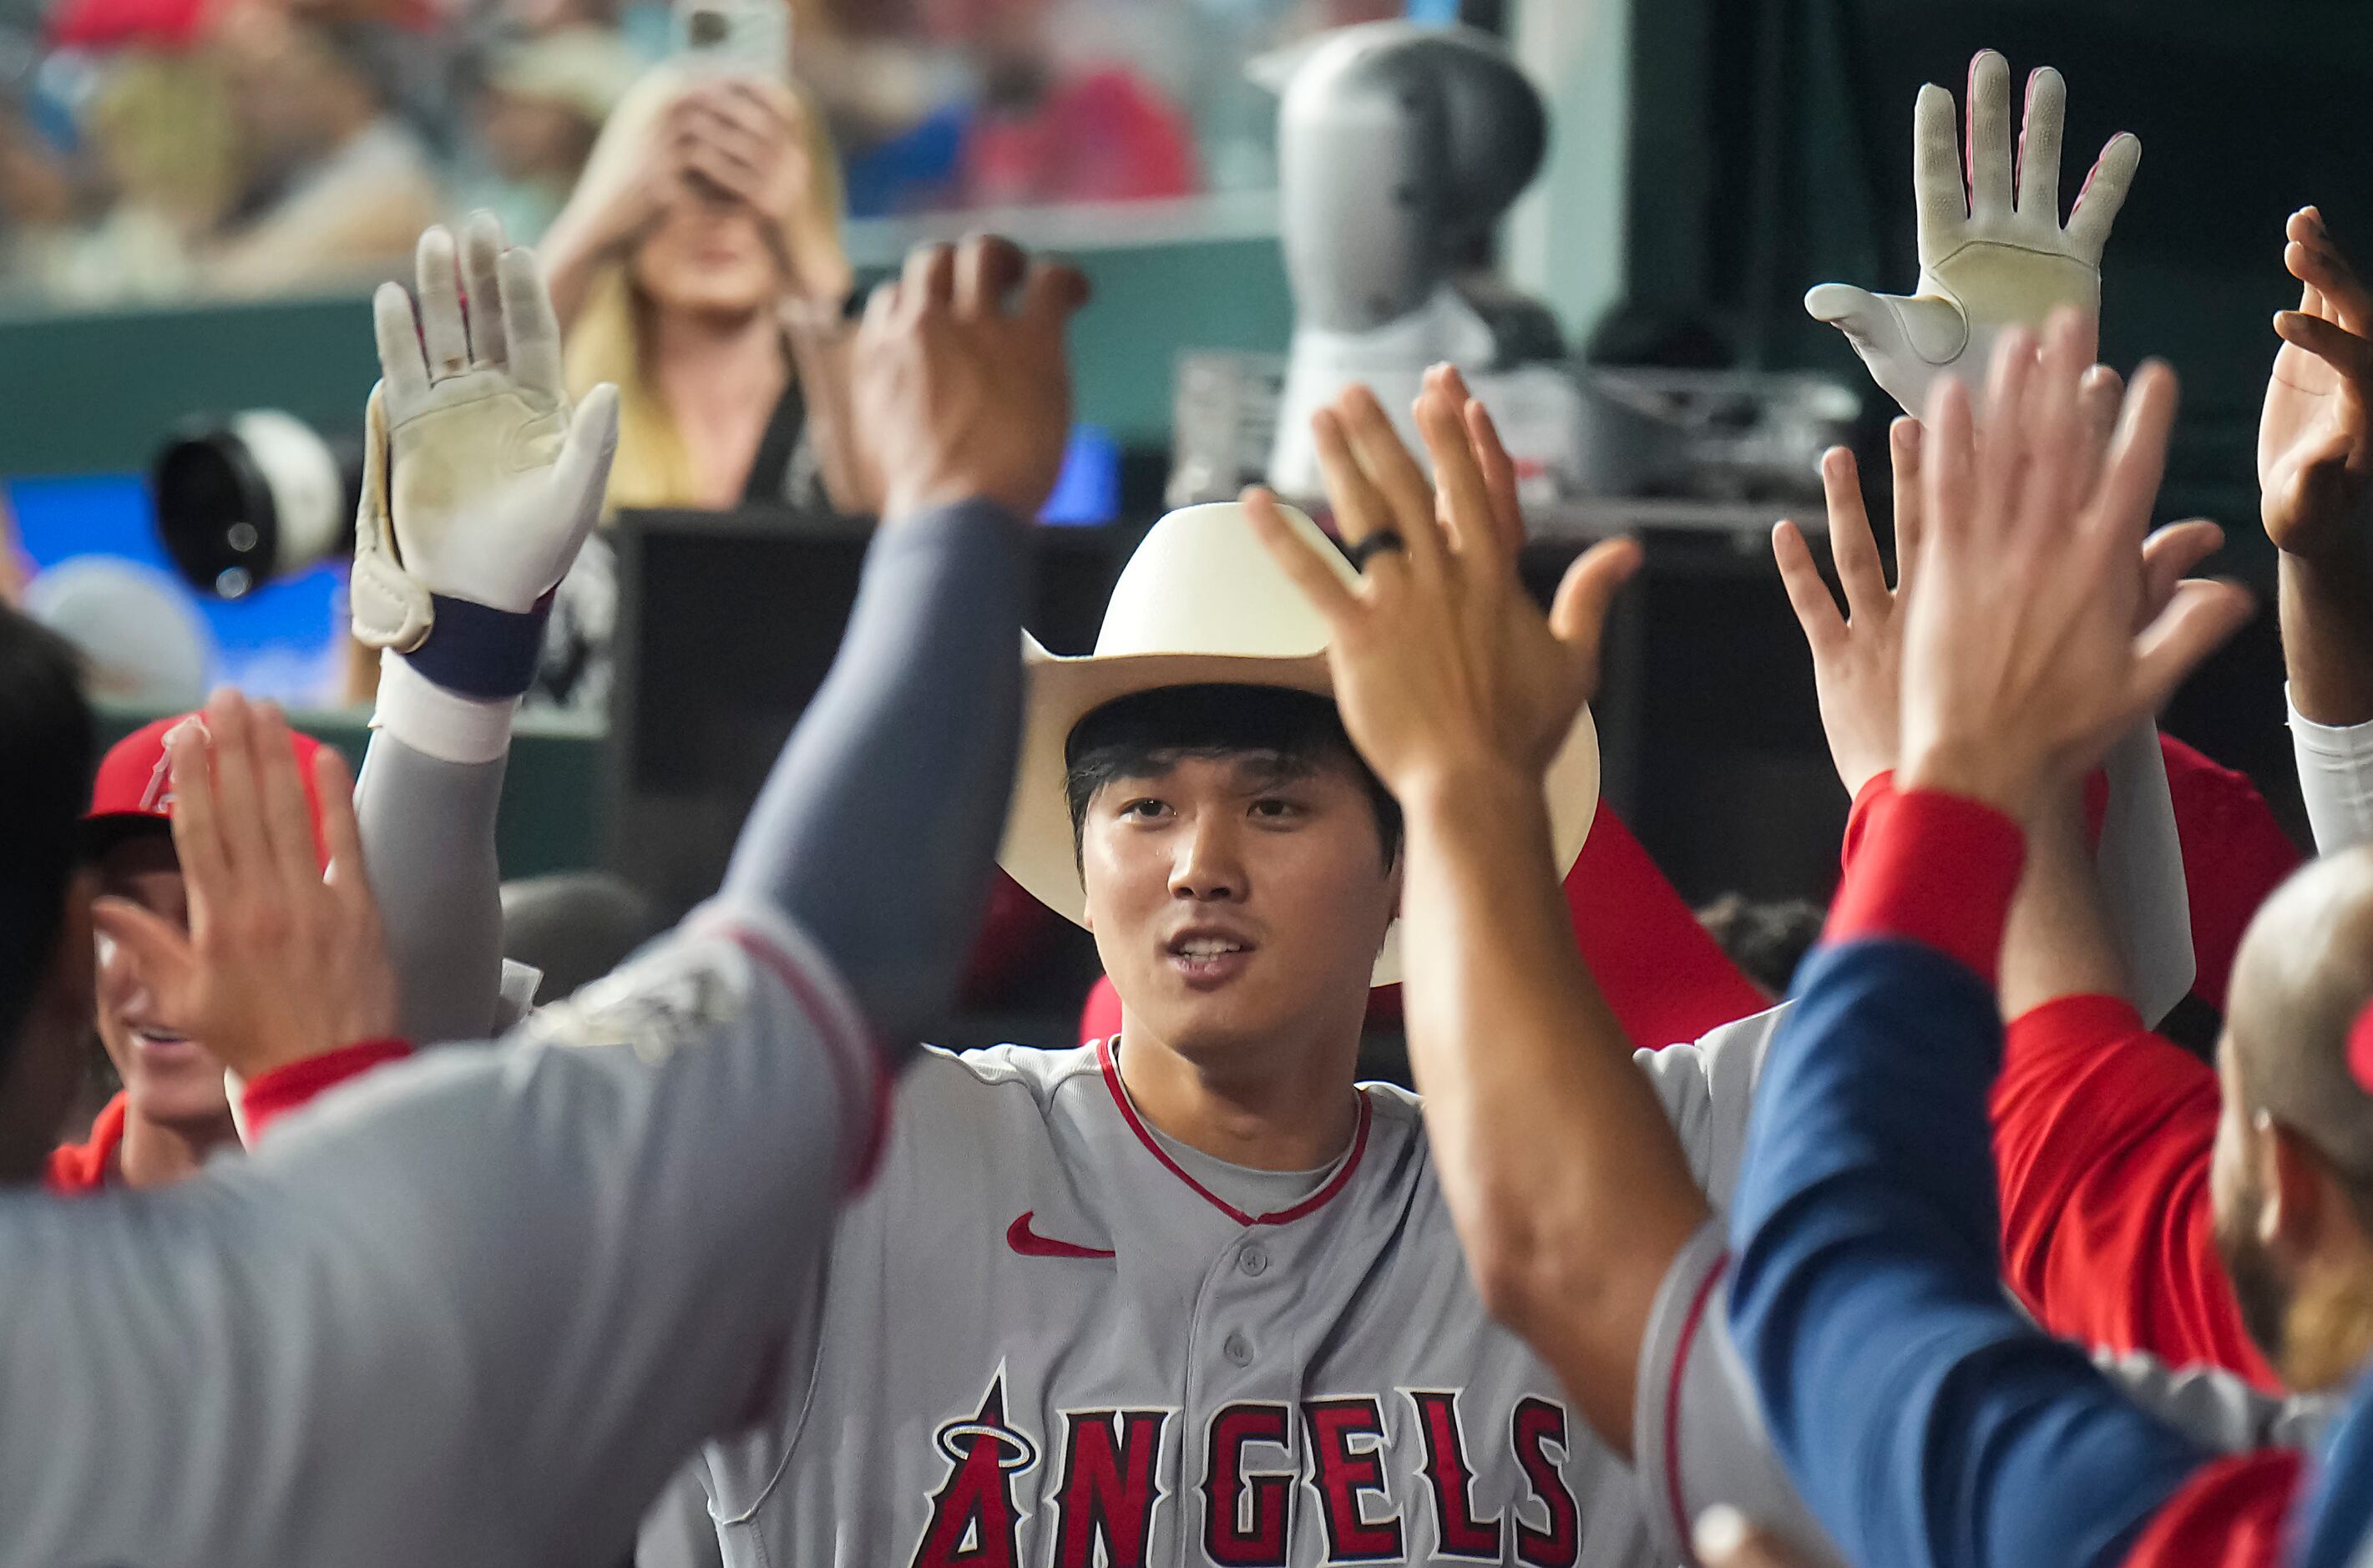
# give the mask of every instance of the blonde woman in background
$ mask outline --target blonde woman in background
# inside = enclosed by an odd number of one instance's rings
[[[840,168],[819,115],[795,90],[776,83],[668,67],[641,78],[614,111],[570,198],[540,248],[563,331],[572,393],[608,380],[621,388],[620,435],[605,516],[628,508],[719,508],[770,502],[864,516],[876,509],[848,455],[846,306],[854,277],[842,243]],[[606,702],[616,598],[614,556],[597,533],[555,602],[536,696],[576,710],[599,710]]]
[[[611,380],[622,389],[621,438],[609,496],[612,508],[725,507],[761,499],[870,510],[843,462],[837,415],[846,404],[839,322],[854,277],[841,240],[839,167],[819,117],[794,90],[776,83],[660,69],[637,83],[611,116],[571,198],[541,247],[566,339],[573,390]]]

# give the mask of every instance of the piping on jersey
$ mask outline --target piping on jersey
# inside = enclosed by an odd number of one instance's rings
[[[1280,1225],[1300,1219],[1327,1203],[1345,1188],[1361,1163],[1369,1138],[1372,1106],[1367,1095],[1354,1088],[1359,1106],[1355,1134],[1350,1153],[1336,1175],[1316,1192],[1290,1209],[1257,1216],[1250,1215],[1210,1191],[1172,1158],[1140,1121],[1120,1081],[1111,1036],[1094,1041],[1099,1065],[1108,1089],[1125,1122],[1148,1152],[1186,1186],[1240,1224],[1247,1226]]]
[[[1695,1338],[1717,1285],[1724,1279],[1731,1260],[1727,1251],[1700,1284],[1678,1337],[1667,1389],[1664,1437],[1666,1476],[1669,1504],[1680,1540],[1689,1541],[1694,1534],[1682,1491],[1678,1426],[1682,1378]]]

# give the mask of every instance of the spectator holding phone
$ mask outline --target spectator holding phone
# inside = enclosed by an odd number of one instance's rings
[[[649,74],[619,103],[543,249],[575,389],[612,380],[622,389],[621,439],[608,498],[612,507],[730,507],[747,499],[832,504],[846,511],[871,510],[842,457],[837,414],[846,404],[840,317],[854,277],[841,242],[839,169],[820,117],[785,83],[679,65]]]

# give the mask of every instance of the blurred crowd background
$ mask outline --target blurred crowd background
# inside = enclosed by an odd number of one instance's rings
[[[424,225],[484,206],[498,213],[514,238],[537,239],[560,211],[613,109],[670,48],[670,10],[660,0],[10,0],[0,7],[0,305],[35,300],[74,305],[337,288],[400,274]],[[1257,81],[1257,63],[1328,27],[1408,12],[1394,0],[792,0],[793,76],[835,146],[851,219],[1080,202],[1158,201],[1268,187],[1274,181],[1275,100]]]

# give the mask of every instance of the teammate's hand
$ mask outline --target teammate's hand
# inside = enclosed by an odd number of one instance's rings
[[[2145,365],[2125,395],[2115,437],[2096,480],[2079,407],[2090,335],[2075,310],[2056,312],[2040,343],[2023,329],[2004,334],[1988,380],[1981,442],[1970,393],[1955,378],[1943,379],[1932,393],[1923,442],[1922,546],[1904,611],[1900,782],[1972,796],[2024,818],[2045,789],[2091,767],[2116,735],[2157,707],[2199,661],[2250,615],[2250,600],[2236,584],[2201,581],[2180,583],[2164,612],[2145,617],[2149,588],[2140,552],[2160,478],[2176,404],[2176,378],[2163,363]]]
[[[1701,1513],[1694,1527],[1692,1546],[1699,1561],[1708,1568],[1815,1568],[1818,1560],[1757,1526],[1733,1508],[1719,1504]]]
[[[2262,521],[2270,539],[2285,553],[2308,559],[2348,558],[2362,550],[2373,512],[2373,298],[2325,230],[2319,210],[2311,205],[2293,215],[2286,225],[2285,267],[2304,287],[2299,308],[2275,316],[2275,330],[2284,341],[2274,361],[2262,411],[2257,449]]]
[[[1430,371],[1415,414],[1436,474],[1432,486],[1371,392],[1355,386],[1313,417],[1313,430],[1338,528],[1352,545],[1390,529],[1404,544],[1371,555],[1357,587],[1347,584],[1283,519],[1270,492],[1256,487],[1244,495],[1253,526],[1329,625],[1328,661],[1348,732],[1387,787],[1401,796],[1472,766],[1513,767],[1538,778],[1599,682],[1601,631],[1613,596],[1642,559],[1635,542],[1617,539],[1596,545],[1570,568],[1546,619],[1526,596],[1516,569],[1524,526],[1515,503],[1514,473],[1489,417],[1452,371]]]
[[[1877,381],[1910,414],[1924,408],[1934,380],[1950,374],[1974,386],[1985,373],[1995,340],[2014,327],[2039,328],[2054,309],[2073,306],[2082,313],[2089,363],[2100,310],[2100,255],[2140,160],[2140,141],[2122,133],[2106,144],[2063,228],[2057,205],[2066,88],[2056,70],[2040,67],[2028,78],[2024,123],[2015,139],[2011,122],[2009,66],[2002,55],[1990,50],[1974,56],[1970,71],[1967,181],[1950,92],[1930,83],[1916,99],[1914,185],[1921,275],[1912,297],[1880,296],[1844,283],[1819,284],[1805,297],[1809,314],[1840,327]]]
[[[396,1028],[396,984],[368,882],[352,801],[353,779],[335,750],[321,747],[315,764],[328,865],[324,872],[286,722],[277,708],[225,691],[209,701],[203,724],[184,724],[166,741],[174,800],[170,824],[188,893],[187,931],[127,900],[105,896],[95,903],[92,920],[104,936],[136,951],[167,1025],[204,1045],[243,1080],[357,1043],[389,1038]]]
[[[1895,766],[1900,727],[1901,623],[1900,610],[1919,555],[1920,425],[1909,416],[1895,419],[1889,432],[1898,570],[1897,585],[1889,589],[1862,495],[1857,465],[1847,448],[1832,448],[1821,459],[1829,540],[1848,607],[1842,617],[1797,524],[1786,520],[1775,526],[1771,543],[1783,582],[1812,655],[1819,711],[1835,767],[1850,795],[1857,795],[1872,778]]]
[[[559,330],[532,252],[508,247],[491,215],[473,217],[458,258],[452,235],[439,225],[423,234],[417,254],[418,307],[399,285],[383,285],[373,301],[382,378],[369,403],[352,593],[356,636],[367,644],[411,653],[434,636],[435,596],[463,601],[513,616],[529,616],[566,573],[599,516],[616,437],[616,389],[598,386],[571,416],[565,388]],[[533,673],[530,659],[508,692],[473,691],[473,696],[516,696]]]
[[[1025,521],[1035,518],[1058,475],[1070,430],[1072,391],[1064,335],[1070,318],[1089,296],[1086,279],[1070,265],[1029,259],[1011,241],[975,235],[957,247],[925,245],[911,252],[900,279],[878,287],[868,304],[854,352],[856,438],[866,493],[881,496],[884,521],[969,499],[987,498]]]

